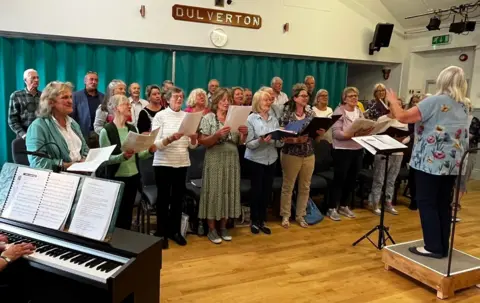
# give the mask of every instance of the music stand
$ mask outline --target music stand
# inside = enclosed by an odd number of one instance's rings
[[[395,243],[389,232],[389,227],[384,226],[384,217],[385,211],[386,193],[387,177],[388,171],[389,157],[391,154],[404,151],[407,147],[396,148],[380,149],[366,142],[359,140],[354,140],[358,143],[366,148],[370,152],[373,154],[372,147],[375,151],[375,155],[381,155],[385,156],[385,168],[383,184],[382,188],[381,201],[381,209],[380,220],[379,224],[374,227],[368,232],[352,244],[352,246],[355,246],[363,240],[366,239],[370,241],[378,250],[381,250],[386,244],[388,238],[394,245]],[[377,230],[379,231],[378,244],[376,244],[368,237]],[[367,144],[368,146],[364,145]]]

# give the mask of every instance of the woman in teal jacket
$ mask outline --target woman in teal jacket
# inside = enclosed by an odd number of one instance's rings
[[[78,123],[68,116],[73,110],[73,106],[72,93],[73,85],[68,82],[53,81],[46,86],[41,95],[39,106],[37,110],[37,119],[28,127],[26,138],[26,145],[27,151],[46,153],[51,159],[29,155],[28,157],[31,167],[35,168],[54,169],[58,167],[64,171],[75,162],[83,162],[89,151]]]

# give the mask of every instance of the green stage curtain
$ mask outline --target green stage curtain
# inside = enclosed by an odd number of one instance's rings
[[[262,86],[270,86],[270,81],[275,75],[283,78],[283,91],[290,96],[293,84],[303,82],[306,75],[313,75],[316,80],[316,90],[323,88],[329,90],[329,106],[335,108],[340,102],[341,94],[346,85],[347,73],[347,63],[341,62],[282,58],[266,57],[246,55],[237,55],[176,51],[176,85],[184,89],[187,95],[193,88],[207,88],[208,81],[213,78],[218,79],[222,87],[240,86],[255,91]]]
[[[83,79],[86,71],[96,71],[99,76],[99,90],[105,93],[105,88],[112,79],[121,79],[127,83],[138,82],[143,89],[150,84],[158,84],[167,79],[171,79],[172,71],[172,53],[164,50],[87,44],[11,38],[0,37],[0,95],[3,99],[3,104],[0,108],[0,118],[3,122],[0,127],[0,163],[11,160],[11,142],[15,136],[7,124],[9,97],[13,91],[24,88],[23,75],[24,70],[32,68],[37,70],[40,78],[40,91],[49,82],[54,80],[69,81],[75,85],[75,90],[84,89]]]

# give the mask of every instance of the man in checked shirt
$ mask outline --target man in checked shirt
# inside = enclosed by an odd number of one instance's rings
[[[37,71],[33,69],[28,69],[23,73],[23,78],[26,86],[25,89],[16,91],[11,94],[10,99],[9,108],[8,123],[12,131],[16,133],[18,137],[25,138],[28,127],[36,118],[36,111],[40,99],[41,91],[38,91],[39,81],[39,77]]]

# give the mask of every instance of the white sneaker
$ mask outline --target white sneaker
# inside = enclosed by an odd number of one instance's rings
[[[341,206],[338,211],[338,213],[349,218],[354,218],[356,217],[354,213],[350,210],[348,206]]]
[[[341,219],[336,209],[329,209],[326,214],[331,220],[336,221],[341,221]]]
[[[385,207],[385,211],[388,212],[393,215],[398,215],[398,211],[395,209],[391,203],[386,203]]]
[[[368,207],[372,212],[373,213],[376,215],[380,215],[381,214],[381,210],[378,208],[378,204],[374,203],[368,203]]]

